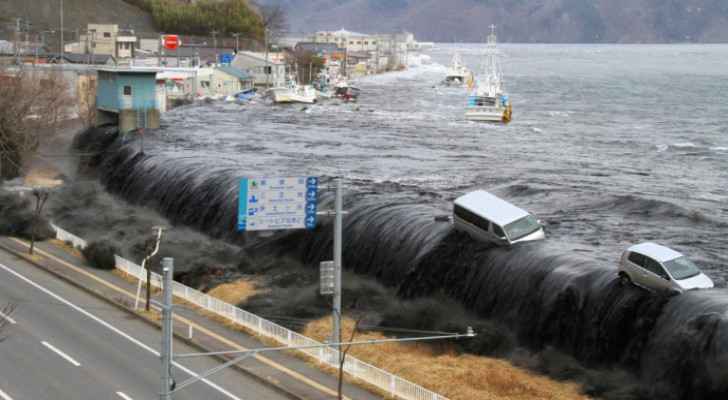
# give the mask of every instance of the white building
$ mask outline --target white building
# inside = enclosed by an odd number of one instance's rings
[[[337,31],[323,31],[317,32],[310,37],[310,41],[317,43],[335,43],[339,48],[343,48],[353,52],[376,52],[379,41],[379,35],[369,35],[361,33],[353,32],[342,29]]]
[[[286,65],[285,61],[280,53],[269,53],[267,62],[265,53],[261,53],[241,51],[235,57],[231,65],[236,68],[247,73],[253,77],[254,86],[262,86],[268,84],[272,87],[284,86],[286,82]]]

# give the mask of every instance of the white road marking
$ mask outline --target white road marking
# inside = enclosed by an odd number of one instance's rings
[[[46,347],[53,351],[70,363],[77,367],[81,366],[81,364],[74,359],[63,352],[57,348],[45,341],[40,342]]]
[[[122,392],[116,392],[116,394],[120,397],[125,400],[133,400],[132,398]]]
[[[14,319],[7,315],[1,312],[0,313],[0,318],[2,318],[6,320],[10,323],[12,324],[16,324],[17,323]]]
[[[11,397],[1,390],[0,391],[0,398],[4,400],[14,400]]]
[[[138,340],[125,333],[112,325],[54,293],[4,265],[0,263],[0,268],[4,270],[60,302],[66,305],[119,335],[147,351],[158,357],[160,356],[159,352]],[[233,400],[243,400],[234,395],[208,379],[204,378],[200,381]],[[193,371],[176,362],[172,362],[174,366],[187,374],[194,377],[199,377],[199,375]]]

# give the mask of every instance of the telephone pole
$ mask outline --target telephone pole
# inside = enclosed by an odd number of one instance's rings
[[[64,45],[64,9],[63,11],[64,5],[64,0],[60,0],[60,63],[63,63],[64,59],[65,46]]]
[[[233,33],[232,36],[235,37],[235,53],[237,54],[239,51],[239,39],[240,33]]]

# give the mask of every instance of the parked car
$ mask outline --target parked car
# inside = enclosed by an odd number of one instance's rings
[[[709,288],[714,286],[713,282],[708,276],[704,275],[696,265],[682,254],[667,247],[652,243],[642,243],[629,248],[624,252],[618,269],[620,280],[623,284],[632,283],[650,290],[659,291],[668,291],[679,293],[687,290]]]
[[[476,240],[503,246],[509,246],[517,243],[544,239],[545,235],[541,223],[535,216],[492,194],[483,190],[478,190],[457,198],[454,203],[453,218],[456,230],[466,233]]]

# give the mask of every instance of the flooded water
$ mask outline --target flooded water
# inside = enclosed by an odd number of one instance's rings
[[[541,45],[502,45],[505,85],[514,107],[514,121],[508,126],[477,124],[462,119],[467,90],[439,86],[453,53],[459,52],[470,69],[479,69],[482,45],[443,45],[430,52],[433,62],[406,71],[359,79],[363,94],[357,105],[332,103],[309,106],[287,106],[212,104],[181,108],[166,114],[160,139],[152,151],[180,161],[212,162],[249,175],[298,175],[342,176],[352,190],[428,204],[449,213],[451,200],[473,188],[488,189],[538,214],[547,223],[549,236],[567,251],[576,250],[613,267],[623,248],[635,242],[650,240],[670,245],[692,257],[723,287],[728,277],[728,239],[724,233],[728,224],[728,101],[728,46],[670,45],[645,46]]]
[[[379,281],[406,299],[430,298],[443,293],[483,319],[507,325],[520,344],[538,352],[552,346],[596,368],[625,367],[648,388],[609,398],[715,399],[728,397],[728,303],[727,280],[728,176],[728,116],[725,99],[728,89],[728,46],[576,46],[503,45],[506,86],[514,107],[514,121],[508,126],[464,122],[465,89],[440,87],[449,60],[457,50],[471,68],[477,68],[481,46],[440,46],[430,54],[434,62],[405,71],[364,78],[357,82],[363,91],[359,104],[324,103],[306,107],[213,103],[180,108],[164,115],[164,129],[149,135],[143,156],[137,143],[121,140],[112,129],[91,130],[80,137],[81,151],[104,150],[94,160],[106,189],[133,203],[154,208],[175,223],[275,256],[291,257],[313,267],[331,255],[331,222],[324,219],[314,232],[299,231],[263,238],[235,233],[238,179],[245,176],[307,175],[342,176],[346,182],[348,215],[344,222],[344,264],[347,269]],[[450,213],[452,199],[476,187],[490,190],[538,214],[546,223],[548,241],[493,250],[454,233],[450,224],[435,221],[433,216]],[[679,249],[699,263],[720,288],[667,297],[616,283],[616,265],[623,248],[648,239]]]

